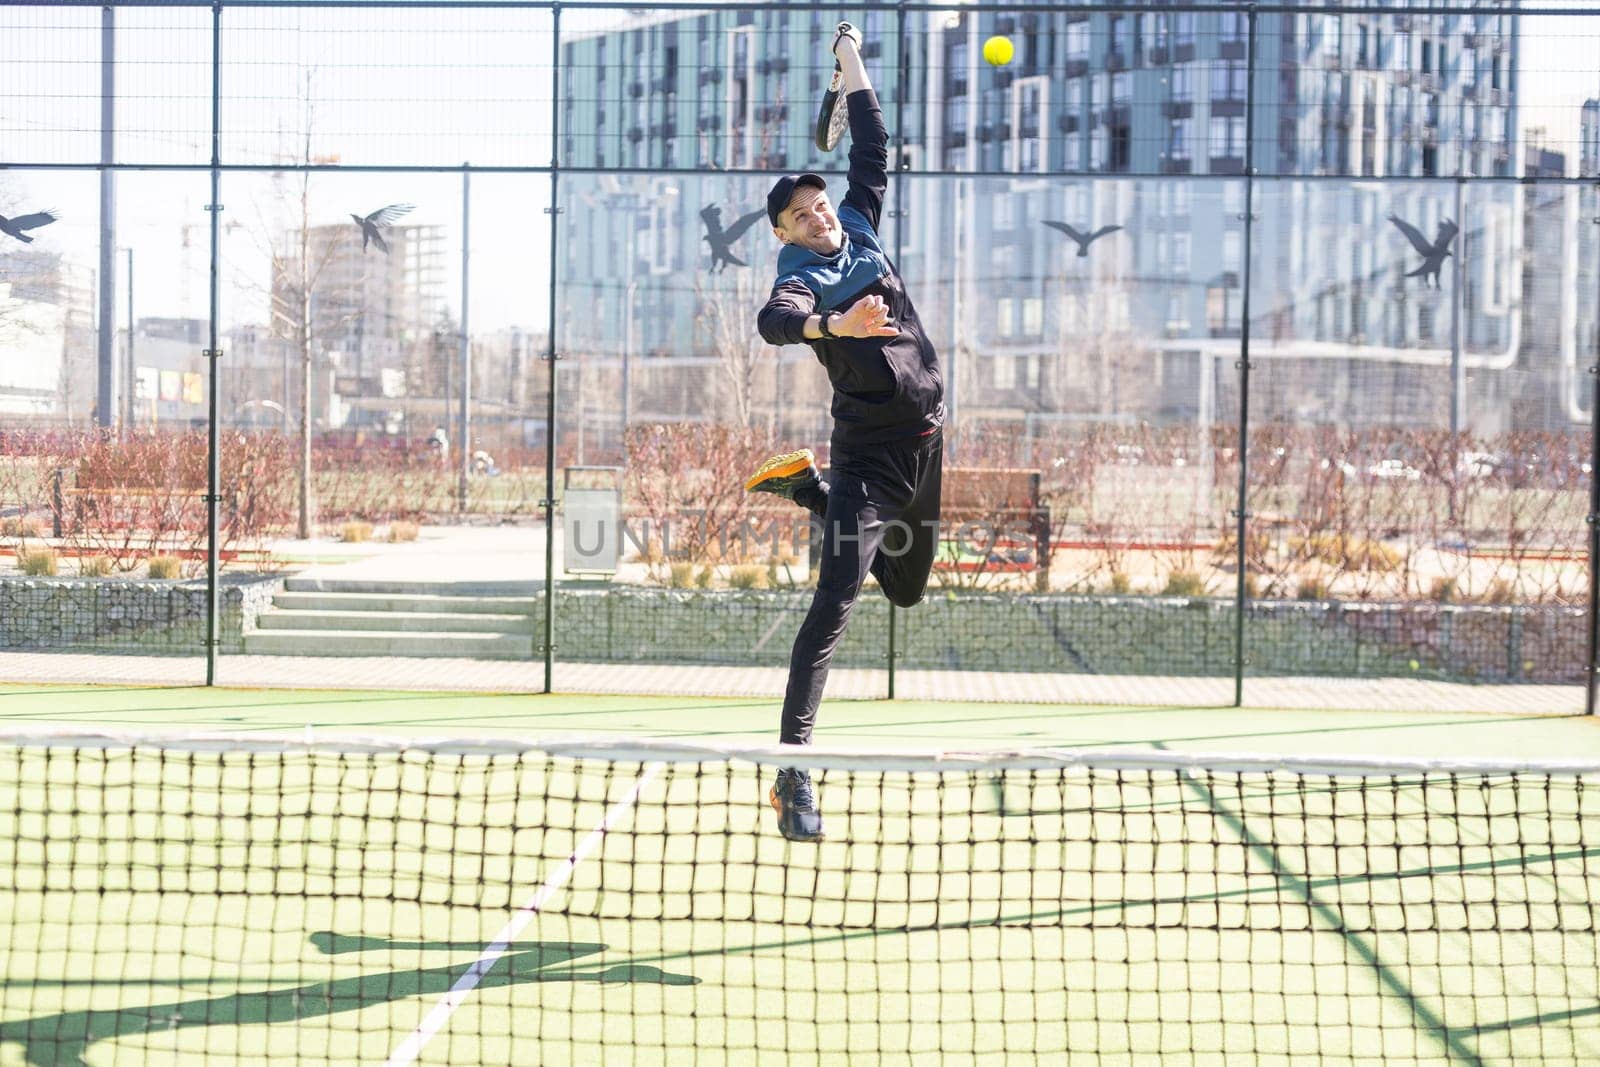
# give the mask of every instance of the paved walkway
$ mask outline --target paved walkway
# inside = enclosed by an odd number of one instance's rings
[[[541,692],[544,688],[543,661],[227,655],[219,659],[218,684],[237,687],[414,689],[434,691]],[[1544,685],[1473,685],[1404,679],[1336,679],[1307,677],[1246,679],[1245,706],[1259,708],[1498,712],[1520,714],[1582,714],[1584,705],[1581,687]],[[896,673],[896,696],[905,698],[971,701],[1191,707],[1232,705],[1233,679],[905,670]],[[706,696],[755,696],[781,699],[787,674],[783,669],[692,665],[556,663],[553,688],[558,692]],[[205,662],[199,657],[0,652],[0,682],[198,685],[205,683]],[[829,677],[828,696],[835,699],[880,699],[887,696],[888,675],[884,670],[838,669]]]
[[[290,571],[295,577],[312,579],[333,578],[365,581],[413,581],[543,583],[545,530],[542,524],[514,526],[423,527],[416,541],[396,543],[377,541],[350,544],[322,541],[276,541],[272,548],[278,556],[297,561]],[[556,547],[556,574],[562,575],[559,535]]]

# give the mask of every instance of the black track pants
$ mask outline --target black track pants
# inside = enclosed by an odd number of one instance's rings
[[[816,591],[793,647],[788,684],[783,707],[781,742],[808,744],[835,649],[843,634],[866,575],[870,570],[891,602],[905,608],[921,601],[938,546],[943,435],[938,431],[928,436],[846,453],[835,450],[828,490],[801,502],[822,518],[822,551]]]

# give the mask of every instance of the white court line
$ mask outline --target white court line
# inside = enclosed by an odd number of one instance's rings
[[[604,837],[615,820],[633,806],[642,790],[665,765],[657,761],[647,765],[639,778],[624,796],[609,809],[600,823],[579,842],[565,862],[552,872],[545,882],[505,925],[470,969],[462,975],[407,1038],[393,1050],[385,1062],[385,1067],[405,1067],[414,1063],[427,1042],[443,1028],[457,1007],[506,952],[514,941],[557,891],[566,883],[577,866]]]

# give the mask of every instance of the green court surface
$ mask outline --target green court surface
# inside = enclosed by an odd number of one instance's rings
[[[0,748],[0,1064],[246,1063],[1031,1062],[1037,1057],[1090,1062],[1593,1062],[1600,1057],[1600,782],[1559,775],[1462,776],[1418,769],[1361,779],[1316,773],[988,767],[914,773],[831,768],[817,775],[830,840],[818,846],[783,842],[763,798],[772,769],[743,762],[657,762],[635,752],[608,759],[340,747],[336,737],[594,738],[766,745],[776,732],[776,700],[0,686],[0,731],[101,727],[121,731],[239,733],[237,750]],[[944,750],[1078,748],[1106,753],[1258,753],[1300,762],[1343,755],[1451,760],[1600,761],[1600,722],[1560,716],[876,702],[825,703],[816,740],[828,748]],[[306,739],[317,751],[249,749],[243,736]]]

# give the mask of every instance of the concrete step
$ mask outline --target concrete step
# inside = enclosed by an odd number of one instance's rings
[[[399,596],[532,596],[542,592],[545,584],[539,580],[400,581],[391,580],[301,577],[286,578],[285,590],[289,592],[354,593]]]
[[[485,633],[390,632],[319,630],[267,630],[244,635],[245,654],[264,654],[318,656],[456,657],[494,659],[522,659],[534,656],[533,637],[527,634]]]
[[[464,632],[517,634],[534,632],[538,619],[528,614],[494,614],[459,611],[449,612],[305,610],[281,610],[275,607],[258,617],[256,624],[262,630],[321,630],[450,633]]]
[[[459,613],[471,613],[497,615],[534,615],[541,610],[542,598],[474,595],[418,595],[346,592],[280,592],[274,596],[273,607],[296,611],[362,612]]]

